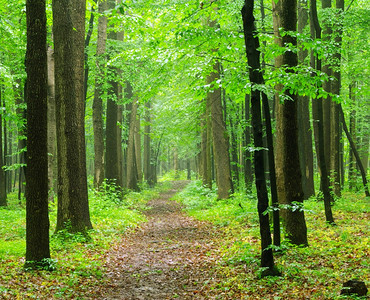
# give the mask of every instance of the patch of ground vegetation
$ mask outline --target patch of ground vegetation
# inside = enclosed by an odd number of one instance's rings
[[[108,251],[112,245],[119,243],[123,235],[146,222],[146,217],[142,212],[147,201],[158,196],[161,191],[167,190],[172,186],[168,183],[164,183],[153,189],[144,188],[140,193],[133,192],[123,195],[113,187],[106,185],[99,191],[90,190],[89,198],[91,219],[94,229],[89,232],[89,238],[80,234],[72,234],[65,230],[54,234],[56,219],[56,203],[50,203],[49,211],[50,211],[51,236],[50,240],[51,256],[50,264],[54,271],[25,271],[24,266],[26,223],[25,225],[25,204],[23,199],[20,204],[15,195],[10,194],[7,207],[0,209],[0,299],[80,299],[89,297],[99,299],[100,293],[99,287],[107,284],[106,270],[104,265]]]
[[[222,241],[218,241],[219,247],[214,249],[219,258],[217,265],[217,280],[209,280],[202,291],[211,297],[219,299],[362,299],[355,296],[348,297],[340,296],[342,285],[345,281],[356,278],[365,282],[368,287],[370,270],[369,265],[369,200],[361,194],[344,192],[342,197],[337,199],[333,207],[333,213],[337,226],[331,226],[325,223],[324,206],[323,202],[313,198],[304,203],[305,214],[308,229],[309,247],[299,247],[283,242],[279,252],[275,252],[275,262],[282,273],[282,277],[267,277],[259,280],[260,246],[256,196],[252,194],[248,195],[236,193],[229,200],[218,200],[215,192],[201,186],[200,182],[195,181],[188,185],[186,189],[177,195],[177,200],[184,204],[188,213],[199,220],[212,222],[218,229]]]
[[[90,207],[94,230],[89,233],[91,239],[64,231],[54,235],[51,227],[51,264],[55,267],[54,271],[25,271],[23,267],[25,248],[25,215],[24,202],[20,205],[15,198],[9,199],[9,206],[0,210],[0,298],[9,299],[140,299],[157,299],[149,297],[155,295],[162,299],[362,299],[354,296],[349,297],[339,296],[344,281],[356,278],[363,281],[369,286],[369,201],[360,194],[344,192],[343,197],[336,199],[333,211],[337,226],[330,226],[325,223],[323,203],[314,198],[306,201],[304,206],[309,237],[309,247],[297,247],[284,242],[275,254],[275,262],[282,272],[282,276],[259,279],[260,243],[255,194],[235,193],[229,200],[217,200],[216,191],[204,188],[199,181],[193,181],[181,192],[171,199],[176,189],[184,186],[177,184],[173,186],[163,183],[157,189],[145,189],[139,193],[129,193],[123,197],[116,189],[106,186],[103,192],[90,192]],[[55,224],[56,206],[51,202],[50,207],[51,224]]]

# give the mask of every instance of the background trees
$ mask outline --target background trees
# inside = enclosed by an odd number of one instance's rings
[[[48,17],[54,10],[54,19],[48,18],[48,43],[54,51],[58,131],[58,170],[60,215],[57,228],[62,228],[68,219],[77,230],[91,228],[88,206],[88,177],[95,177],[95,187],[100,187],[104,178],[113,179],[123,188],[140,190],[143,170],[146,181],[151,184],[156,181],[156,175],[163,175],[174,169],[178,177],[184,169],[202,177],[204,186],[218,188],[219,198],[228,198],[232,191],[253,194],[251,187],[251,154],[267,147],[266,133],[262,131],[262,144],[251,143],[250,96],[256,89],[264,94],[270,103],[276,146],[284,145],[284,155],[277,154],[278,172],[284,179],[277,184],[280,190],[294,189],[295,197],[280,196],[289,199],[287,204],[307,198],[320,189],[324,192],[328,216],[335,199],[332,192],[339,196],[340,188],[363,189],[350,143],[342,137],[338,114],[339,106],[328,101],[330,97],[341,105],[349,130],[364,166],[365,180],[368,173],[369,127],[368,98],[369,92],[368,45],[362,42],[368,39],[369,5],[366,1],[356,0],[344,5],[339,0],[337,7],[327,1],[318,2],[317,21],[325,30],[325,37],[313,36],[308,31],[316,25],[311,18],[309,27],[304,25],[307,14],[306,2],[301,1],[299,34],[293,25],[279,32],[282,37],[274,40],[273,29],[272,6],[270,2],[255,4],[256,28],[260,40],[261,68],[265,81],[257,84],[250,79],[251,70],[246,67],[245,49],[240,12],[243,3],[239,1],[230,3],[224,0],[201,2],[196,1],[156,3],[149,1],[124,2],[110,1],[108,10],[105,2],[88,1],[87,10],[82,0],[78,2],[55,0],[53,5],[46,3]],[[0,1],[0,32],[2,40],[0,58],[0,79],[2,130],[2,146],[0,155],[5,165],[5,179],[0,179],[8,192],[19,191],[20,197],[24,191],[23,162],[25,123],[25,80],[24,61],[26,46],[26,21],[23,15],[24,3],[20,1],[6,2]],[[322,134],[316,127],[318,123],[316,98],[330,104],[324,111]],[[85,24],[92,14],[99,19],[99,25],[93,24],[90,43],[84,44]],[[295,62],[285,61],[277,68],[273,66],[275,58],[289,56]],[[88,55],[89,77],[84,78],[84,51]],[[265,173],[272,176],[272,165],[264,154]],[[281,19],[288,8],[292,9],[289,18],[296,15],[295,5],[289,5],[278,14]],[[284,91],[279,98],[284,104],[274,99],[275,86],[280,86]],[[296,133],[296,102],[290,99],[298,99],[298,125],[302,125]],[[321,149],[329,147],[328,136],[334,136],[330,152]],[[327,182],[323,162],[328,167],[327,174],[332,174],[332,180]],[[54,76],[50,71],[49,86],[51,92]],[[328,111],[336,122],[328,125]],[[322,72],[317,64],[320,60],[326,68]],[[217,26],[209,26],[209,20],[217,20]],[[299,165],[297,139],[301,145]],[[49,171],[57,164],[50,159]],[[295,54],[298,50],[300,57],[298,65]],[[313,128],[315,147],[311,144]],[[49,157],[55,156],[49,146]],[[106,48],[105,41],[106,35],[110,36]],[[299,180],[303,173],[303,189]],[[86,96],[84,89],[85,78],[87,83]],[[49,105],[53,95],[49,92]],[[50,118],[48,128],[54,123]],[[51,33],[52,25],[54,29],[53,40]],[[296,243],[305,243],[303,238]],[[3,195],[1,205],[5,204]]]

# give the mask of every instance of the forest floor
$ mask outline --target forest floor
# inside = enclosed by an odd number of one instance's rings
[[[363,280],[369,288],[370,278],[370,210],[369,199],[358,193],[344,191],[342,197],[337,199],[332,209],[337,226],[330,226],[325,222],[323,202],[313,197],[306,201],[304,208],[308,231],[309,247],[294,246],[283,240],[278,252],[274,252],[275,263],[282,272],[282,276],[260,278],[260,238],[255,193],[235,193],[229,199],[217,200],[217,191],[204,188],[201,181],[175,181],[164,181],[153,189],[144,189],[140,192],[131,192],[122,199],[113,188],[90,193],[90,207],[94,230],[89,232],[89,239],[80,234],[72,234],[66,231],[55,234],[51,226],[51,265],[56,266],[53,271],[24,269],[25,238],[26,230],[24,205],[15,198],[10,198],[8,207],[0,209],[0,299],[92,299],[163,300],[172,299],[267,300],[304,299],[368,299],[354,296],[344,297],[340,295],[343,282],[352,279]],[[49,203],[51,224],[56,224],[56,203]]]
[[[208,282],[217,280],[217,275],[214,270],[216,257],[213,249],[215,243],[221,238],[216,233],[216,229],[209,222],[202,222],[186,215],[179,203],[170,199],[177,192],[183,188],[188,182],[184,181],[176,181],[171,189],[159,195],[161,196],[148,202],[148,209],[144,213],[149,220],[142,227],[123,238],[122,242],[114,247],[107,255],[106,267],[110,284],[103,295],[105,299],[190,299],[205,299],[203,290]],[[211,298],[210,291],[207,291],[207,299]]]

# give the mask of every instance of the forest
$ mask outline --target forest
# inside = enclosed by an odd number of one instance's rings
[[[366,299],[370,276],[369,229],[370,68],[370,2],[366,0],[163,0],[159,1],[123,0],[0,0],[0,298],[8,299]]]

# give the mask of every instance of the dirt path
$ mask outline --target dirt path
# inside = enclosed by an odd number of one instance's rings
[[[182,211],[181,205],[169,199],[186,185],[187,181],[179,181],[174,183],[173,189],[160,195],[160,197],[149,202],[150,209],[145,212],[148,222],[139,230],[125,237],[121,244],[108,255],[107,266],[110,271],[108,274],[111,284],[104,299],[146,299],[151,300],[174,299],[206,299],[202,290],[206,281],[214,279],[215,257],[209,253],[213,245],[214,228],[206,223],[200,222],[189,217]],[[207,299],[210,299],[208,294]]]

